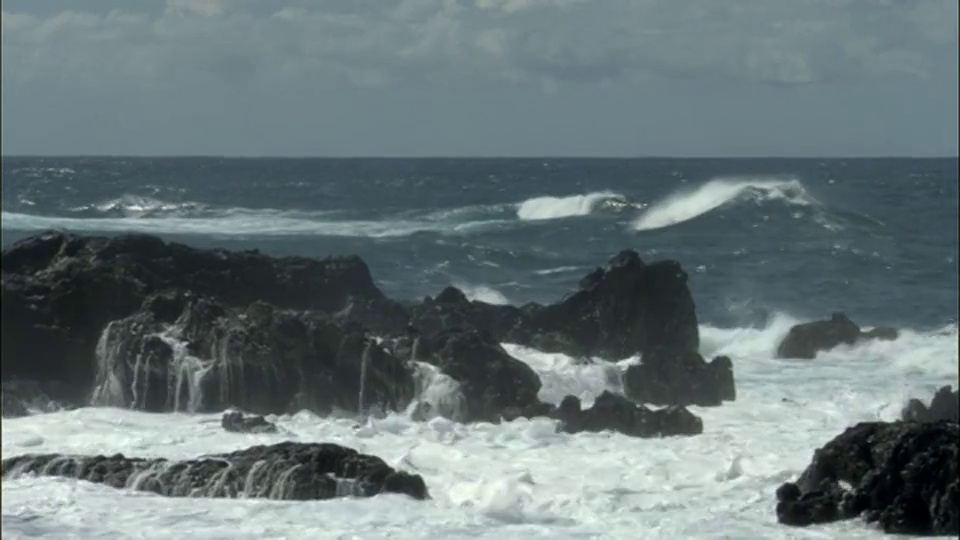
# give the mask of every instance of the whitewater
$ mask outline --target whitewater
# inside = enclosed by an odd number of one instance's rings
[[[876,538],[883,535],[856,520],[803,530],[776,524],[774,489],[806,468],[814,450],[858,421],[894,420],[908,397],[928,399],[944,380],[957,380],[957,327],[952,325],[933,332],[905,331],[899,340],[840,347],[811,361],[776,360],[771,355],[794,319],[778,315],[764,328],[722,329],[702,326],[702,353],[706,356],[725,354],[735,358],[737,400],[718,407],[690,407],[705,422],[702,436],[639,440],[613,433],[557,434],[554,420],[540,419],[466,425],[441,418],[418,424],[402,413],[357,423],[355,418],[320,418],[308,412],[268,418],[278,423],[278,434],[236,434],[222,432],[219,414],[152,414],[98,406],[2,421],[3,458],[29,452],[95,454],[182,459],[287,440],[337,443],[382,457],[390,465],[423,475],[433,499],[421,503],[400,495],[304,502],[165,498],[62,478],[22,478],[4,481],[2,506],[4,538],[196,538],[225,539],[286,538],[633,538],[641,531],[644,538]],[[568,393],[580,396],[587,406],[604,389],[618,390],[619,375],[633,360],[584,364],[568,357],[506,344],[507,351],[535,368],[543,382],[540,398],[555,403]]]
[[[883,538],[883,533],[856,520],[800,529],[776,523],[774,490],[806,468],[816,450],[858,421],[895,420],[909,397],[929,400],[938,387],[958,382],[956,160],[273,160],[7,157],[3,161],[3,245],[50,228],[84,234],[147,233],[196,246],[315,257],[356,253],[368,264],[378,286],[393,299],[419,299],[456,284],[469,298],[497,304],[553,303],[574,291],[580,279],[622,249],[636,249],[645,262],[675,258],[687,271],[700,325],[700,353],[708,359],[725,354],[733,360],[737,397],[719,407],[689,407],[703,422],[703,435],[642,440],[613,433],[557,433],[555,421],[542,419],[466,424],[441,418],[414,423],[408,411],[359,419],[353,413],[323,418],[307,412],[267,418],[279,426],[279,434],[225,433],[218,414],[152,413],[97,406],[2,420],[2,457],[51,452],[183,459],[287,440],[343,444],[423,477],[433,499],[420,502],[401,496],[302,502],[265,500],[175,499],[68,479],[23,477],[2,482],[3,538],[110,539],[488,538],[809,539]],[[637,358],[588,362],[506,343],[505,349],[540,374],[542,400],[555,403],[570,393],[588,405],[604,390],[621,392],[621,375]],[[899,339],[841,346],[810,360],[775,360],[774,351],[793,324],[829,316],[841,310],[859,324],[901,328]],[[417,395],[456,417],[458,384],[421,364]]]

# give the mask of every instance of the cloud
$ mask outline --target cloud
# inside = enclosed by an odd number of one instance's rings
[[[46,17],[6,12],[2,14],[4,77],[7,82],[49,77],[89,84],[103,78],[119,79],[134,85],[181,79],[185,73],[201,73],[228,85],[268,85],[281,78],[343,77],[360,85],[382,85],[395,78],[434,80],[465,77],[530,82],[552,88],[565,84],[592,84],[612,81],[641,82],[651,78],[716,79],[789,86],[879,79],[925,80],[947,67],[956,70],[957,2],[949,0],[900,1],[888,0],[723,0],[474,0],[426,0],[331,2],[292,1],[281,5],[240,0],[172,0],[158,13],[66,11]]]

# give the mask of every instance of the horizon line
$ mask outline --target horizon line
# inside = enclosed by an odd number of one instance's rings
[[[786,156],[768,155],[714,156],[708,155],[692,156],[659,155],[639,156],[617,155],[583,156],[571,155],[522,155],[508,156],[486,155],[425,155],[413,156],[391,155],[255,155],[179,154],[43,154],[24,153],[22,154],[0,154],[0,159],[17,158],[55,158],[59,159],[104,158],[145,159],[230,159],[243,160],[247,159],[334,160],[400,160],[404,159],[415,160],[467,159],[488,160],[525,160],[542,159],[565,160],[762,160],[875,160],[918,159],[933,160],[960,159],[960,155],[818,155]]]

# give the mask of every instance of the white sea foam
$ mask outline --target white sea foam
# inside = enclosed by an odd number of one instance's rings
[[[420,232],[433,232],[447,234],[467,233],[497,226],[498,222],[492,220],[451,224],[421,220],[335,220],[318,213],[311,214],[271,210],[232,209],[213,216],[203,217],[148,217],[80,218],[36,215],[8,212],[2,214],[3,229],[27,231],[58,229],[82,232],[102,232],[113,233],[134,232],[164,234],[207,235],[213,237],[254,236],[263,237],[312,235],[317,236],[368,237],[398,237],[407,236]]]
[[[532,198],[521,203],[517,210],[517,217],[521,220],[529,221],[536,220],[547,220],[588,215],[593,212],[597,205],[605,200],[616,199],[623,200],[624,196],[620,194],[608,191],[601,191],[592,193],[560,197],[552,196],[547,196]]]
[[[640,231],[662,228],[688,221],[726,204],[746,196],[759,200],[782,200],[792,205],[806,206],[818,203],[806,191],[803,185],[797,179],[741,178],[723,178],[709,181],[695,189],[679,191],[652,205],[633,223],[633,229]]]
[[[509,299],[501,292],[491,287],[484,285],[475,285],[459,282],[453,284],[454,286],[462,291],[469,300],[476,300],[490,304],[501,305],[506,305],[510,303]]]
[[[765,328],[733,330],[702,326],[702,352],[707,356],[726,354],[734,359],[738,400],[715,408],[691,407],[705,422],[702,436],[638,440],[612,433],[557,434],[553,421],[542,419],[467,425],[440,418],[418,424],[402,413],[371,419],[357,430],[352,419],[320,418],[308,412],[276,417],[281,434],[225,434],[214,414],[150,414],[110,408],[89,408],[2,421],[4,459],[27,451],[139,456],[181,459],[286,440],[334,442],[383,457],[390,465],[422,474],[434,499],[420,502],[401,496],[310,502],[247,500],[169,499],[65,479],[24,477],[3,482],[2,519],[4,538],[206,538],[229,539],[280,538],[637,538],[773,538],[778,539],[875,538],[884,536],[858,520],[801,529],[776,524],[774,489],[806,468],[815,450],[857,421],[895,418],[908,396],[929,399],[938,386],[957,383],[957,328],[955,324],[934,332],[905,331],[897,341],[878,341],[837,348],[810,361],[776,360],[771,355],[793,319],[778,315]],[[567,357],[506,344],[509,352],[532,366],[543,379],[542,399],[553,402],[568,392],[588,398],[607,388],[617,389],[607,372],[625,367],[584,364]],[[457,387],[439,379],[423,391],[438,401]]]

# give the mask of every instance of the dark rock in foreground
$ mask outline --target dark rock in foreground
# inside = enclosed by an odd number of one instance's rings
[[[887,533],[921,535],[960,535],[960,479],[958,475],[958,444],[960,440],[960,428],[956,422],[941,421],[933,423],[898,422],[892,423],[872,422],[859,424],[849,429],[815,452],[813,461],[796,482],[783,484],[777,491],[777,518],[780,523],[798,526],[829,522],[861,516],[868,522],[877,522]]]
[[[876,328],[864,333],[859,326],[842,313],[833,313],[829,320],[823,320],[800,324],[793,326],[777,349],[777,358],[813,359],[818,352],[827,351],[843,344],[851,345],[863,340],[875,339],[886,340],[896,340],[900,333],[894,328]]]
[[[276,433],[277,429],[276,425],[268,421],[262,416],[253,416],[245,417],[240,411],[228,411],[223,416],[221,420],[221,425],[226,431],[240,433]]]
[[[560,421],[559,429],[567,433],[614,431],[630,436],[647,438],[651,437],[700,434],[703,430],[702,420],[683,407],[670,407],[653,411],[636,404],[621,396],[605,391],[596,400],[591,408],[582,411],[580,400],[574,396],[569,395],[565,397],[554,414]]]
[[[637,402],[659,405],[678,405],[719,406],[724,401],[732,401],[736,397],[734,383],[732,363],[727,356],[718,356],[708,363],[697,352],[676,352],[657,348],[644,354],[639,364],[629,366],[624,375],[624,392],[631,399]]]
[[[927,422],[933,422],[944,420],[956,422],[960,421],[960,391],[951,389],[951,386],[944,386],[939,389],[932,399],[929,407],[917,399],[911,399],[902,412],[902,417],[904,421]]]
[[[416,499],[430,498],[421,476],[394,470],[378,457],[361,454],[352,449],[333,444],[285,442],[268,446],[257,446],[226,454],[210,455],[187,461],[128,458],[120,454],[112,456],[74,456],[55,454],[19,456],[2,460],[3,479],[26,474],[66,477],[173,497],[256,498],[291,500],[329,499],[342,496],[369,497],[384,493],[406,494]]]

